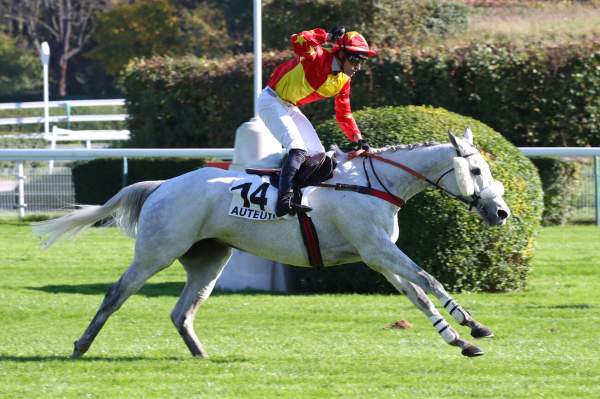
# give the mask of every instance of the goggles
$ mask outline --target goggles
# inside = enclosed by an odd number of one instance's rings
[[[346,55],[346,59],[351,63],[355,65],[362,64],[368,57],[367,55],[359,53],[347,53]]]

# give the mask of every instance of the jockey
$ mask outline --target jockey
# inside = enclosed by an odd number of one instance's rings
[[[361,133],[351,113],[350,102],[350,84],[352,76],[361,69],[361,65],[367,58],[376,56],[376,52],[370,49],[364,37],[357,32],[345,32],[345,27],[335,27],[328,32],[320,28],[301,32],[291,36],[291,43],[296,57],[277,66],[268,81],[267,86],[260,94],[257,100],[257,113],[269,130],[288,152],[288,156],[282,168],[279,183],[279,194],[276,209],[276,216],[294,213],[293,194],[293,180],[298,170],[307,157],[326,152],[310,122],[298,107],[329,97],[335,97],[334,103],[336,118],[339,126],[351,142],[357,142],[360,148],[369,149],[368,145]]]

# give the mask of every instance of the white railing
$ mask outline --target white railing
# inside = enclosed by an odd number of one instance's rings
[[[57,160],[71,161],[80,160],[88,160],[100,158],[120,158],[175,157],[204,158],[211,157],[224,160],[231,160],[233,157],[234,148],[214,148],[204,149],[182,148],[169,149],[159,148],[138,148],[136,149],[58,149],[54,150],[48,149],[0,149],[0,161],[34,161]]]
[[[25,176],[23,164],[26,161],[37,161],[60,160],[66,161],[89,160],[100,158],[123,158],[122,176],[125,183],[128,172],[128,158],[167,157],[212,158],[223,160],[232,160],[234,148],[194,149],[189,148],[171,149],[139,148],[137,149],[17,149],[0,149],[0,161],[12,161],[16,162],[15,172],[17,201],[16,208],[21,219],[25,218],[25,211],[27,207],[25,195]]]
[[[47,104],[49,108],[65,108],[65,115],[55,116],[49,116],[48,121],[54,123],[65,122],[69,123],[74,122],[111,121],[122,121],[127,120],[128,114],[112,114],[90,115],[71,115],[71,108],[78,107],[103,106],[125,106],[125,99],[107,99],[103,100],[76,100],[52,101]],[[45,122],[44,115],[34,116],[12,117],[0,118],[0,125],[40,124]],[[0,103],[0,110],[42,109],[45,107],[45,102],[18,102],[16,103]]]
[[[519,147],[525,156],[530,157],[595,157],[600,156],[600,147]]]
[[[68,105],[72,107],[83,106],[125,106],[125,99],[95,99],[93,100],[73,100],[51,101],[48,103],[50,108],[57,107],[64,107]],[[0,110],[23,109],[28,109],[43,108],[45,103],[42,100],[37,102],[26,102],[4,103],[0,103]]]
[[[107,130],[97,131],[87,130],[71,131],[63,130],[62,134],[55,124],[50,132],[50,123],[65,123],[69,129],[72,122],[122,122],[128,118],[128,114],[101,114],[71,115],[71,108],[78,107],[107,106],[125,106],[125,99],[103,99],[99,100],[71,100],[40,102],[27,102],[5,103],[0,104],[0,110],[44,109],[43,115],[37,116],[17,116],[0,118],[0,126],[32,124],[44,124],[44,133],[26,133],[6,135],[1,136],[20,139],[35,139],[44,138],[49,144],[51,149],[55,149],[57,141],[85,142],[86,148],[90,149],[93,141],[104,141],[127,140],[130,134],[129,130]],[[65,115],[48,116],[48,108],[64,108]],[[50,159],[49,168],[53,168],[54,160]],[[111,140],[110,136],[118,138]]]
[[[17,165],[15,169],[16,181],[15,187],[18,200],[19,215],[23,218],[26,206],[23,190],[25,177],[23,171],[23,162],[31,161],[61,160],[65,161],[88,160],[100,158],[123,158],[123,176],[127,175],[127,158],[160,157],[214,158],[222,160],[233,160],[234,148],[194,149],[186,148],[174,149],[138,148],[136,149],[9,149],[0,149],[0,161],[14,161]],[[566,147],[559,148],[551,147],[524,147],[519,149],[528,157],[591,157],[594,161],[593,166],[595,219],[597,224],[600,225],[600,147],[588,148]]]

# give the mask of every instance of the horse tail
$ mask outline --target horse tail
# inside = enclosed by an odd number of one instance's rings
[[[103,205],[80,205],[80,208],[61,217],[33,224],[34,233],[43,238],[42,247],[47,248],[64,235],[74,236],[93,224],[112,215],[115,223],[128,235],[132,237],[136,236],[138,221],[143,204],[150,194],[159,187],[162,181],[144,181],[133,184],[122,189]]]

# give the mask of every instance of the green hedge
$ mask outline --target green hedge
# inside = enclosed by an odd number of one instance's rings
[[[75,190],[75,199],[78,204],[103,204],[121,189],[123,182],[122,177],[123,163],[122,159],[109,159],[105,158],[86,162],[76,162],[72,170],[73,181]],[[204,161],[199,159],[134,159],[128,160],[128,168],[127,185],[146,180],[165,180],[194,170],[205,165]]]
[[[476,118],[500,132],[514,144],[521,146],[567,146],[600,145],[600,42],[595,39],[581,40],[571,43],[552,44],[532,43],[519,46],[508,43],[476,43],[462,48],[405,49],[386,52],[372,68],[372,89],[367,97],[371,106],[398,104],[433,105]]]
[[[573,198],[577,193],[580,186],[580,169],[577,162],[551,158],[532,158],[534,164],[538,169],[542,183],[544,194],[544,210],[542,218],[542,224],[546,226],[555,225],[563,225],[568,221],[574,210],[572,203]]]
[[[127,144],[132,147],[233,147],[235,129],[253,115],[253,63],[251,54],[245,54],[231,58],[210,60],[189,57],[179,58],[157,57],[139,60],[129,65],[120,81],[126,93],[127,107],[129,115],[128,126],[131,131],[131,139]],[[272,70],[281,59],[283,54],[265,54],[263,62],[265,70]]]
[[[500,132],[514,144],[527,146],[600,145],[600,42],[590,39],[557,45],[533,43],[520,47],[502,43],[475,44],[458,48],[398,49],[385,51],[352,80],[352,104],[354,111],[366,106],[413,105],[433,105],[478,119]],[[214,147],[233,145],[234,129],[253,115],[252,88],[252,55],[246,54],[224,59],[208,60],[188,57],[179,59],[156,57],[130,63],[121,81],[126,94],[132,137],[131,146]],[[304,113],[317,124],[333,117],[332,100],[304,107]],[[290,51],[265,53],[263,59],[263,76],[265,81],[278,63],[292,56]]]
[[[432,140],[447,142],[446,130],[451,129],[458,133],[468,126],[473,130],[476,144],[490,164],[495,178],[503,182],[506,189],[505,199],[513,214],[504,227],[486,227],[474,213],[469,213],[464,204],[450,198],[436,190],[427,190],[411,199],[399,213],[400,238],[397,245],[418,264],[438,278],[448,289],[456,291],[505,291],[524,287],[534,247],[534,239],[539,228],[543,205],[541,185],[535,166],[521,152],[495,131],[478,121],[439,109],[409,106],[368,109],[354,113],[364,135],[375,146],[403,143],[414,143]],[[362,292],[388,292],[392,290],[380,275],[364,267],[355,266],[347,269],[318,270],[302,269],[294,273],[299,282],[295,289],[300,291],[321,292],[357,291]],[[326,144],[347,142],[333,121],[318,126],[319,133]]]

